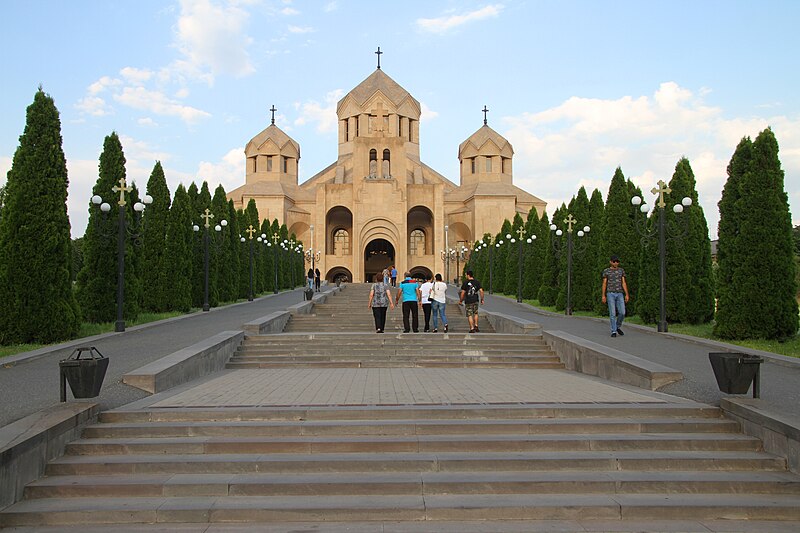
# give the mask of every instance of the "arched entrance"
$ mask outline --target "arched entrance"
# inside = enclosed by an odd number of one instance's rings
[[[432,278],[432,274],[431,270],[426,267],[422,266],[416,266],[411,269],[411,275],[413,279],[418,279],[424,281],[430,278]]]
[[[328,271],[325,277],[329,283],[334,283],[338,282],[347,283],[352,282],[352,276],[350,272],[347,268],[343,267],[334,267]]]
[[[376,274],[380,273],[383,269],[388,268],[395,263],[395,250],[393,245],[389,241],[379,238],[369,242],[364,251],[364,281],[369,282],[374,281]]]

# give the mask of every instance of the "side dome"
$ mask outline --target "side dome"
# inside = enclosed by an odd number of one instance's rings
[[[476,155],[491,156],[499,156],[510,158],[513,156],[513,148],[508,140],[487,125],[484,125],[458,146],[458,160],[462,162],[464,158],[476,157]]]
[[[341,116],[341,109],[350,101],[360,108],[364,108],[377,92],[382,93],[396,109],[412,109],[416,111],[414,115],[408,114],[409,118],[419,119],[421,106],[419,102],[410,95],[406,90],[380,69],[376,69],[373,73],[341,99],[337,105],[337,115]]]
[[[300,154],[300,145],[274,124],[271,125],[252,138],[245,147],[245,152],[246,156],[253,156],[257,154],[264,153],[263,148],[271,142],[277,150],[277,153],[284,153],[288,151],[299,160]]]

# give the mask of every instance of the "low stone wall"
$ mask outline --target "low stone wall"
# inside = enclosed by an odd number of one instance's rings
[[[171,354],[124,375],[122,382],[154,394],[217,371],[224,369],[225,365],[241,343],[245,335],[244,331],[224,331],[207,339]]]
[[[764,410],[762,400],[749,398],[722,398],[719,405],[726,417],[739,422],[744,433],[762,440],[765,451],[786,458],[789,469],[793,472],[800,473],[800,418],[792,420],[783,419],[779,416]]]
[[[245,333],[252,335],[257,335],[267,333],[279,333],[283,331],[291,315],[290,311],[277,311],[246,323],[242,326]]]
[[[542,334],[541,326],[537,323],[497,312],[479,311],[479,315],[485,316],[494,329],[496,333],[521,334]]]
[[[667,384],[683,379],[683,374],[676,370],[640,358],[581,338],[561,331],[545,331],[542,336],[548,344],[559,356],[567,369],[602,378],[651,390],[655,390]]]
[[[37,412],[0,429],[0,509],[21,500],[25,485],[43,476],[47,463],[63,454],[67,443],[80,437],[82,426],[96,422],[100,407],[96,403],[70,402],[56,405]]]

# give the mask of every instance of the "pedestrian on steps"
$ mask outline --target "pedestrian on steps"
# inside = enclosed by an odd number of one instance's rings
[[[307,273],[307,281],[308,289],[313,290],[314,288],[314,271],[310,268]]]
[[[447,286],[442,280],[442,275],[437,273],[429,294],[429,301],[431,302],[433,319],[433,332],[438,333],[438,319],[440,316],[443,326],[443,330],[446,334],[448,331],[448,324],[445,311],[446,303],[446,292]]]
[[[412,328],[414,333],[418,332],[419,319],[418,314],[418,307],[421,306],[421,295],[417,281],[412,279],[409,271],[404,274],[404,280],[400,283],[400,287],[396,296],[396,304],[398,305],[402,302],[404,333],[408,333]],[[411,316],[411,325],[409,325],[409,313]]]
[[[394,305],[391,294],[390,286],[383,281],[383,276],[379,273],[375,278],[375,283],[372,285],[369,296],[368,308],[372,309],[376,329],[376,333],[384,333],[387,310],[389,306],[394,310]]]
[[[397,274],[397,270],[395,266],[393,264],[390,269],[391,285],[394,287],[396,287]]]
[[[482,286],[473,276],[473,271],[469,270],[466,273],[467,279],[461,287],[459,303],[464,303],[466,314],[470,327],[470,333],[479,333],[478,320],[478,301],[480,301],[480,305],[484,305],[484,292]]]
[[[430,321],[432,304],[429,299],[429,295],[433,284],[432,281],[432,275],[426,273],[426,281],[420,286],[421,300],[425,323],[424,328],[424,332],[430,332]]]
[[[315,281],[316,291],[320,293],[321,279],[321,273],[319,269],[315,267]]]

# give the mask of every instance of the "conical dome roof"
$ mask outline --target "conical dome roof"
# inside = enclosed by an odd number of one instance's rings
[[[462,160],[462,154],[471,147],[473,153],[480,152],[485,155],[502,155],[508,157],[513,156],[513,148],[508,140],[487,125],[485,124],[480,128],[467,139],[459,145],[458,156]],[[489,152],[483,151],[482,149],[490,140],[498,148]]]
[[[373,73],[352,90],[338,102],[337,111],[340,109],[344,102],[350,98],[360,107],[364,105],[375,93],[379,91],[389,99],[396,107],[400,107],[407,101],[412,101],[416,109],[420,109],[420,105],[418,101],[411,96],[406,90],[380,69],[376,69]]]
[[[300,154],[300,145],[274,124],[271,125],[255,136],[247,145],[245,151],[249,155],[252,151],[256,151],[268,141],[272,141],[278,148],[282,153],[287,145],[291,145],[296,152],[298,159]]]

